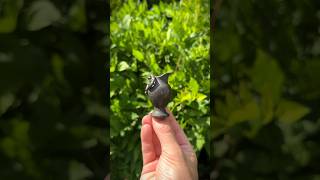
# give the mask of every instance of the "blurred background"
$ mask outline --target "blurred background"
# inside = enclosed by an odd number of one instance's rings
[[[223,180],[251,180],[255,179],[264,180],[276,179],[283,180],[316,180],[320,179],[320,80],[320,1],[312,0],[303,1],[299,0],[286,1],[282,0],[270,0],[266,1],[252,0],[235,1],[231,0],[214,0],[214,13],[216,15],[211,54],[214,59],[214,109],[211,136],[213,140],[213,160],[214,164],[210,179]]]
[[[0,0],[0,179],[24,179],[41,180],[46,179],[61,180],[103,179],[108,171],[108,164],[109,154],[108,143],[109,129],[107,124],[106,99],[106,82],[105,63],[107,59],[107,3],[103,0],[16,0]]]
[[[111,59],[110,70],[110,92],[111,104],[110,133],[111,179],[139,179],[142,166],[140,135],[141,121],[142,117],[152,110],[152,104],[144,93],[147,82],[147,77],[152,74],[157,75],[172,71],[174,72],[169,79],[169,83],[173,89],[174,99],[168,106],[189,138],[197,153],[199,161],[199,179],[209,179],[210,170],[209,159],[210,145],[208,137],[210,122],[209,108],[210,100],[210,60],[209,56],[210,38],[210,27],[209,0],[183,1],[143,1],[131,0],[125,1],[111,0],[110,37],[111,41],[110,52]]]

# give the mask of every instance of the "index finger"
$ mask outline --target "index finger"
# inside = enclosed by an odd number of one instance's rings
[[[172,128],[176,135],[176,137],[178,144],[182,147],[183,151],[187,150],[188,151],[193,151],[193,148],[188,139],[186,135],[176,120],[171,111],[167,109],[167,111],[169,114],[169,120]]]

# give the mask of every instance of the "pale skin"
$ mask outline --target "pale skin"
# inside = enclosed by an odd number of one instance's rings
[[[163,120],[152,117],[151,114],[146,115],[142,120],[141,134],[141,138],[143,161],[143,168],[141,174],[140,180],[148,180],[152,179],[163,180],[161,179],[170,180],[175,180],[179,179],[186,180],[198,180],[197,162],[197,158],[192,146],[188,140],[185,134],[179,125],[171,112],[167,110],[170,114],[167,118]]]

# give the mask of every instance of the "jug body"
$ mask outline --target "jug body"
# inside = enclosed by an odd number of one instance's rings
[[[171,73],[167,73],[160,76],[153,76],[149,77],[149,81],[150,81],[145,90],[145,92],[152,103],[154,107],[154,109],[151,116],[163,119],[170,115],[165,111],[165,109],[168,103],[170,102],[171,98],[171,88],[168,83],[168,78]]]

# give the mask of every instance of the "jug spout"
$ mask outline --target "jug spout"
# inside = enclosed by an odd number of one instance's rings
[[[168,80],[169,76],[173,73],[171,72],[167,73],[166,73],[162,75],[158,76],[158,78],[167,83],[168,83]]]

